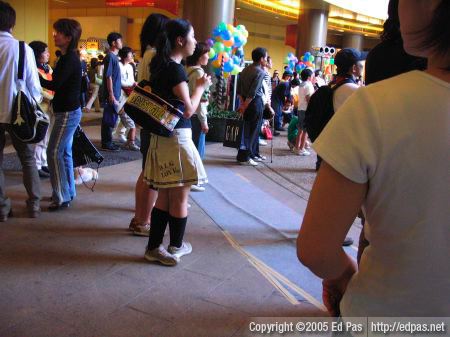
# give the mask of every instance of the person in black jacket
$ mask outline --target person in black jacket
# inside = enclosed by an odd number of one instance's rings
[[[48,146],[47,153],[52,189],[52,201],[49,207],[49,211],[64,209],[70,206],[70,202],[76,195],[73,169],[72,150],[73,135],[80,122],[82,113],[80,107],[81,73],[81,65],[77,50],[78,42],[81,35],[81,26],[76,20],[63,18],[55,22],[53,26],[55,30],[53,35],[55,44],[61,51],[61,56],[54,70],[52,81],[45,80],[41,76],[40,81],[42,86],[55,92],[53,102],[54,122]]]

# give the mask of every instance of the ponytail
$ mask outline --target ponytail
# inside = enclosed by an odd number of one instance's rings
[[[171,60],[170,56],[172,52],[176,46],[176,41],[179,36],[185,38],[188,34],[192,27],[188,20],[180,19],[174,19],[167,22],[165,29],[159,33],[156,42],[156,54],[153,58],[150,65],[150,72],[153,74],[158,72],[162,68],[166,66]]]

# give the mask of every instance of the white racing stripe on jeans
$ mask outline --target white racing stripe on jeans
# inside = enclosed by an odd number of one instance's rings
[[[69,117],[69,112],[64,112],[64,118],[60,128],[58,131],[57,137],[57,141],[54,147],[52,155],[52,159],[54,163],[56,177],[55,181],[56,183],[54,187],[56,192],[58,196],[59,201],[64,202],[62,195],[62,190],[60,165],[58,164],[62,164],[64,167],[64,159],[62,163],[59,163],[58,156],[58,151],[61,141],[63,135],[66,130],[67,125],[67,121]]]

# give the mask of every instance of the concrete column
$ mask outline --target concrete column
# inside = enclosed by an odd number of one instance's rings
[[[328,14],[328,8],[323,1],[321,5],[316,1],[301,1],[300,15],[298,19],[297,42],[297,56],[303,54],[311,49],[311,47],[318,47],[326,45]]]
[[[16,10],[16,24],[13,30],[13,36],[19,40],[23,40],[28,43],[34,40],[38,40],[47,43],[48,41],[48,31],[49,9],[49,0],[35,0],[31,1],[21,0],[8,0],[9,4]]]
[[[343,36],[342,48],[353,48],[358,50],[362,50],[363,46],[364,38],[363,36],[359,34],[346,33]]]
[[[190,21],[194,29],[197,41],[204,41],[211,36],[213,28],[217,26],[222,21],[228,24],[233,24],[235,7],[235,0],[190,0],[184,2],[183,15],[182,17]]]

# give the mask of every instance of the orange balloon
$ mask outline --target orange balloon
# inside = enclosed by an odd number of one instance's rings
[[[220,68],[221,66],[221,60],[218,59],[212,62],[212,66],[215,68]]]
[[[224,46],[228,47],[232,47],[234,44],[234,39],[232,38],[229,40],[223,41]]]

